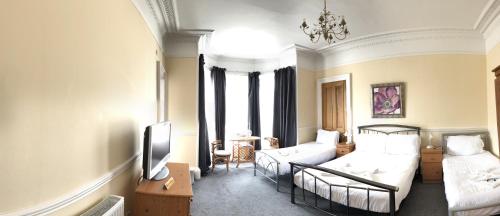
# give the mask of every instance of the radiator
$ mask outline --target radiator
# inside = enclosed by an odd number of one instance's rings
[[[82,216],[124,216],[124,198],[120,196],[112,195],[106,198],[86,212],[81,215]]]

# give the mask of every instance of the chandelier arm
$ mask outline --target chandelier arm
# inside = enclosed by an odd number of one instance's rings
[[[345,34],[334,34],[335,38],[340,39],[338,40],[342,40],[346,38],[348,36]],[[339,36],[343,36],[344,37],[339,37]]]

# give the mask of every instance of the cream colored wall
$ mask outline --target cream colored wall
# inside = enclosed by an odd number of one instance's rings
[[[497,124],[495,92],[494,82],[495,76],[492,70],[500,64],[500,44],[497,44],[496,47],[489,51],[486,57],[487,66],[486,69],[486,75],[487,79],[486,83],[487,91],[487,97],[488,119],[488,128],[490,133],[492,144],[492,152],[499,157],[500,153],[499,148],[499,144],[497,128]]]
[[[485,56],[481,55],[443,54],[441,55],[429,55],[401,57],[371,61],[339,67],[317,72],[317,79],[339,74],[352,74],[352,93],[353,123],[354,127],[361,125],[376,123],[392,123],[414,125],[426,128],[487,128],[486,97],[484,93],[485,80]],[[371,117],[370,87],[371,83],[406,82],[406,117],[391,119],[375,119]]]
[[[95,180],[127,160],[141,150],[141,135],[145,126],[155,121],[155,66],[157,46],[141,16],[130,0],[109,0],[63,1],[50,0],[46,1],[3,1],[0,10],[0,98],[0,135],[2,139],[0,147],[0,169],[2,173],[0,180],[0,212],[8,212],[32,207],[61,197]],[[130,210],[134,186],[133,181],[139,174],[139,159],[133,167],[98,191],[69,207],[54,214],[59,215],[74,215],[87,208],[109,193],[127,195],[126,207]]]
[[[316,81],[315,72],[304,68],[297,68],[297,97],[298,111],[297,109],[298,116],[298,120],[297,124],[298,128],[298,143],[305,143],[310,141],[314,141],[316,137],[317,122],[317,118],[316,97]]]
[[[197,167],[198,162],[197,158],[198,146],[197,133],[198,135],[197,104],[197,66],[198,62],[197,58],[189,57],[167,57],[166,64],[167,78],[168,76],[167,87],[167,94],[168,106],[167,111],[168,120],[172,122],[172,141],[175,145],[172,145],[172,161],[186,162],[193,166]]]

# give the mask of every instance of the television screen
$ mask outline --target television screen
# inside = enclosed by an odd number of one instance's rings
[[[159,124],[152,126],[151,131],[151,145],[152,149],[151,154],[152,152],[151,161],[151,166],[152,168],[157,166],[170,152],[170,124],[166,123],[162,123],[164,124]]]
[[[154,179],[160,179],[166,177],[165,175],[168,175],[168,170],[165,166],[170,156],[170,148],[171,126],[170,122],[162,122],[157,124],[151,125],[147,127],[144,133],[143,163],[143,176],[148,179],[156,178]]]

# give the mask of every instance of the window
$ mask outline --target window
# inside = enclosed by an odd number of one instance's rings
[[[226,136],[226,147],[230,143],[230,139],[235,137],[239,133],[245,133],[248,129],[248,75],[244,73],[232,73],[228,72],[230,73],[226,73],[226,128],[225,132]]]
[[[274,73],[264,73],[260,75],[260,87],[259,91],[260,101],[260,107],[261,129],[261,137],[263,138],[268,137],[272,137],[273,133],[272,129],[273,119],[274,92]],[[269,142],[265,141],[262,138],[261,145],[262,149],[269,149],[270,147]]]
[[[226,120],[225,139],[226,137],[225,148],[230,151],[232,148],[231,138],[235,137],[239,133],[244,133],[248,128],[248,74],[237,72],[226,72]],[[261,128],[261,138],[272,137],[272,122],[273,114],[274,92],[274,73],[265,73],[260,75],[260,106]],[[216,139],[215,134],[215,114],[214,89],[210,74],[210,69],[205,67],[205,108],[210,142]],[[269,142],[261,140],[262,149],[269,148]]]

